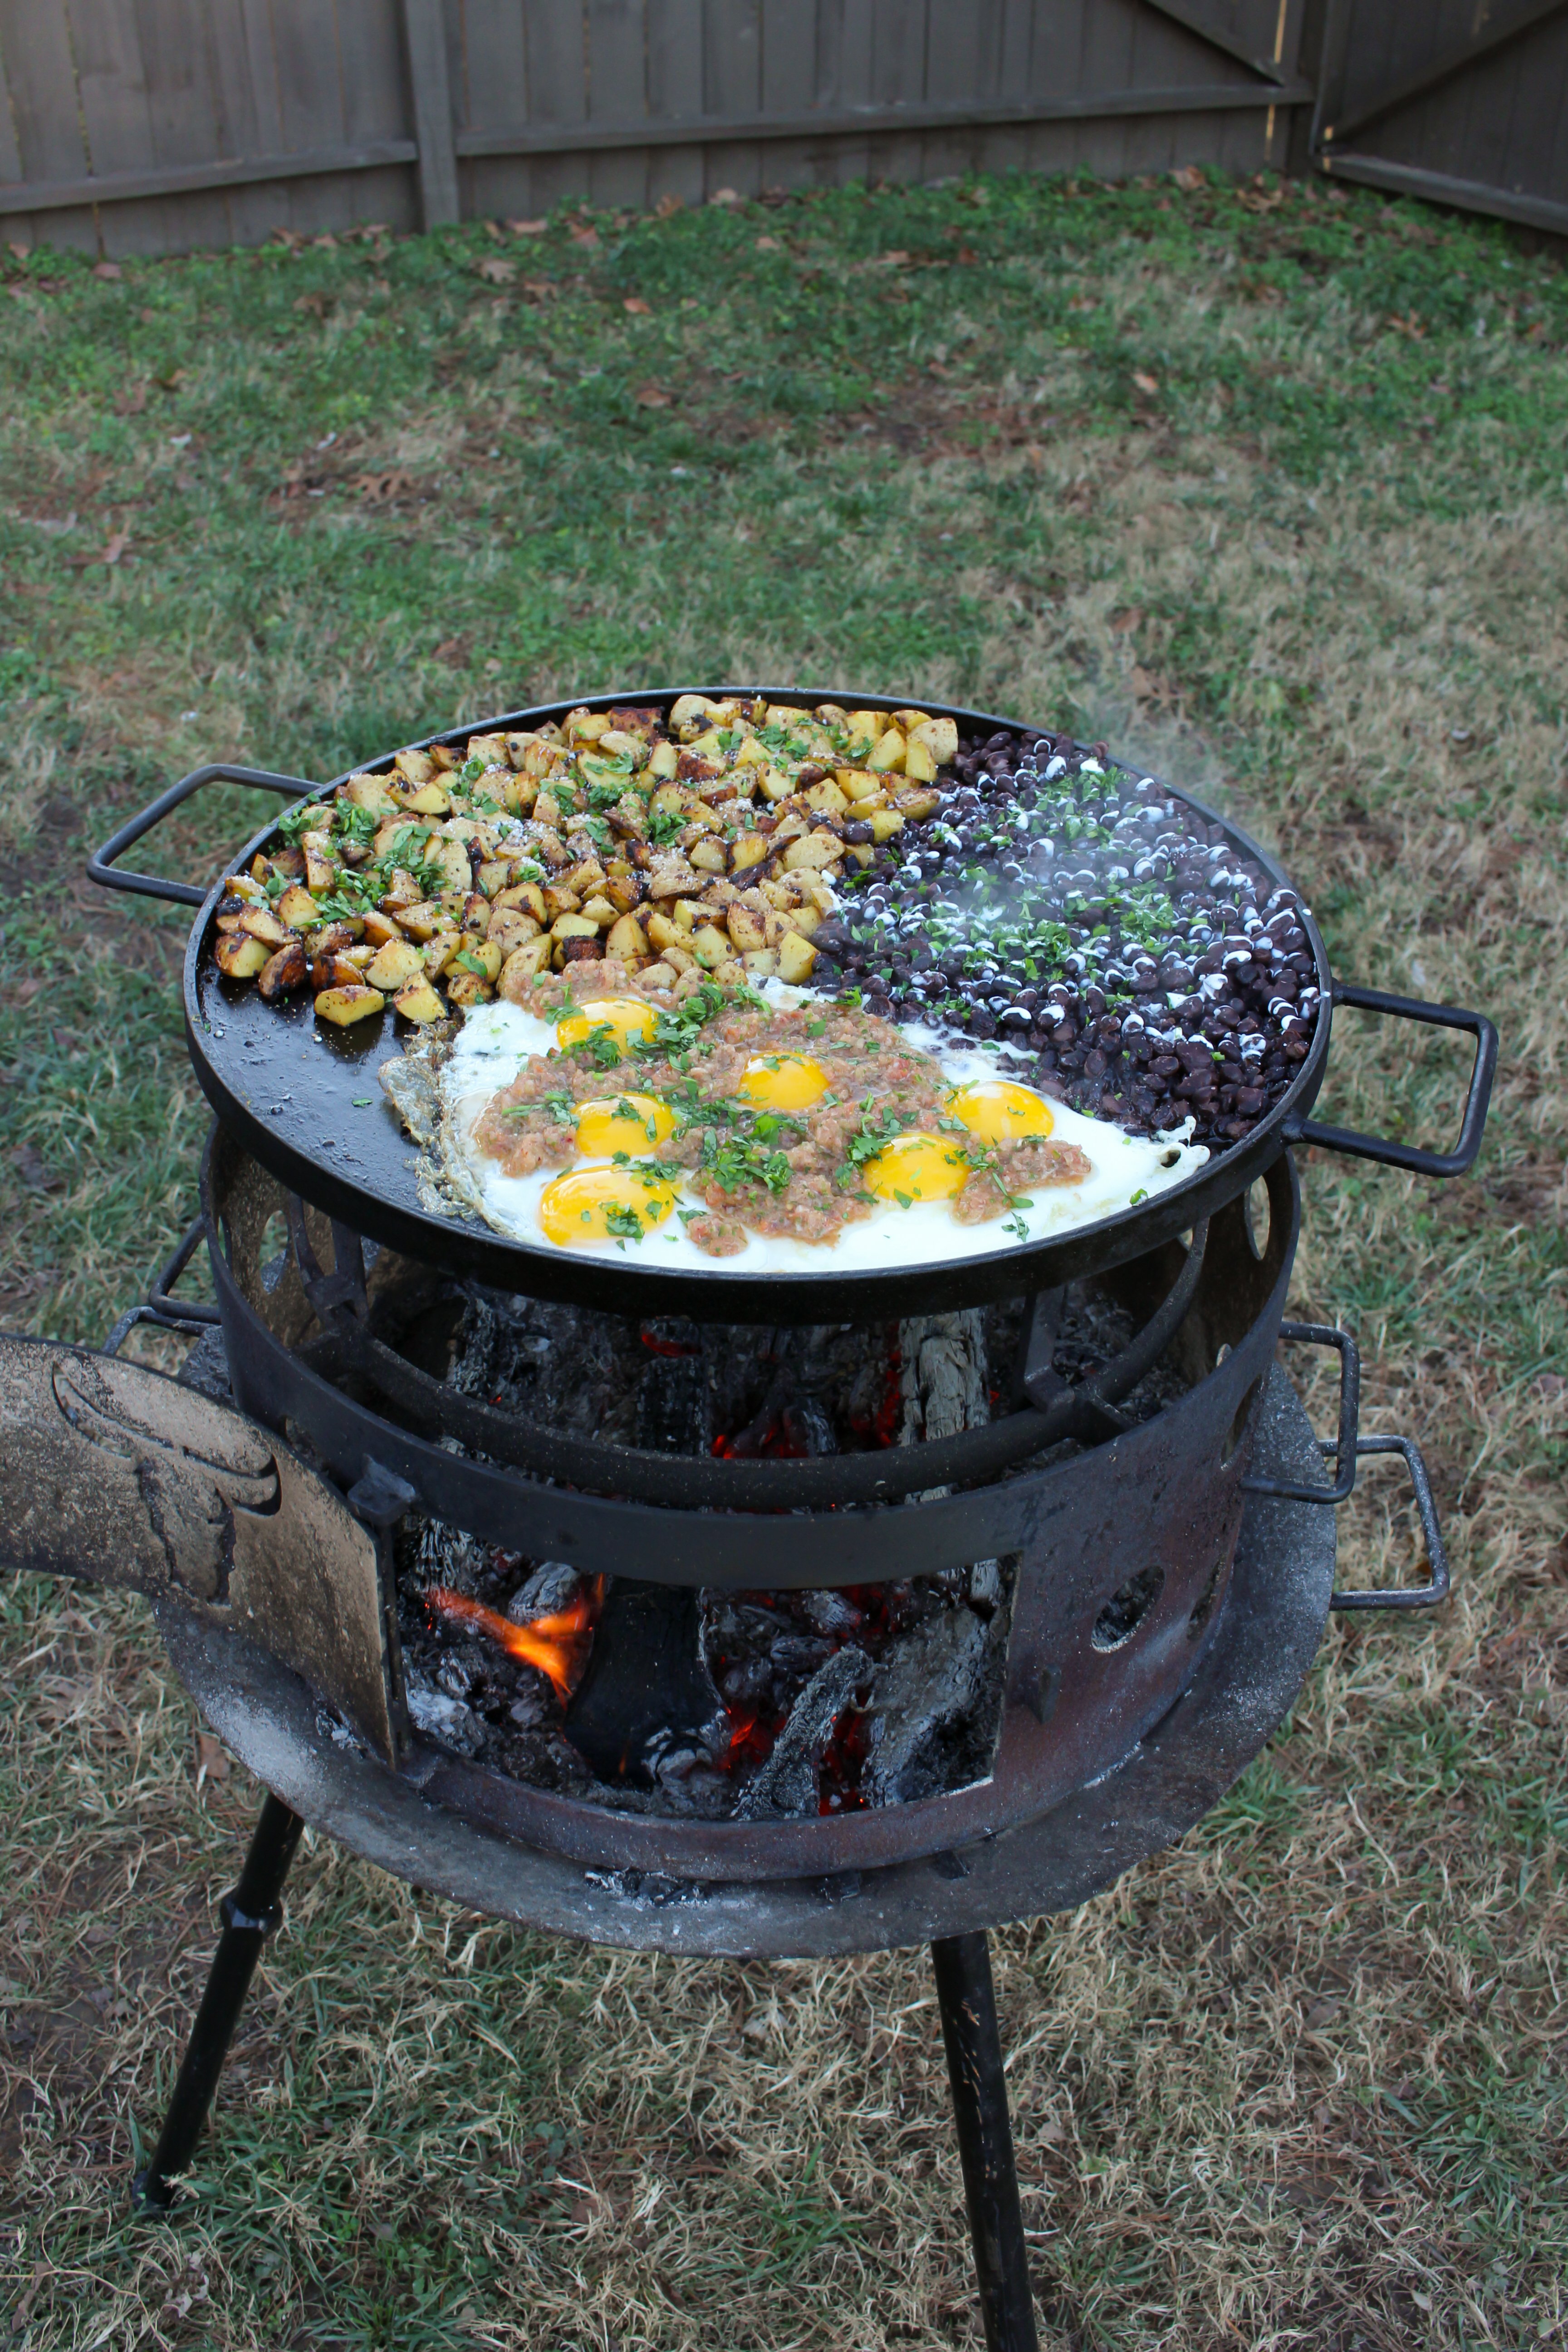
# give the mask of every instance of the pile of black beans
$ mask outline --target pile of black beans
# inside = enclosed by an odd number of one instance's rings
[[[1152,780],[1067,738],[1031,730],[967,740],[940,780],[944,803],[933,818],[904,828],[814,940],[870,1012],[1001,1045],[1007,1074],[1134,1132],[1155,1133],[1194,1119],[1193,1139],[1222,1150],[1242,1139],[1288,1087],[1308,1053],[1319,1002],[1317,974],[1295,891],[1276,887],[1224,833]]]

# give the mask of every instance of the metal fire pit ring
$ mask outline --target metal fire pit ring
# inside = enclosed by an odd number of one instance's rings
[[[1239,1142],[1151,1202],[1090,1225],[1020,1246],[919,1267],[759,1275],[713,1269],[683,1273],[597,1261],[499,1234],[475,1222],[435,1214],[420,1202],[416,1153],[388,1105],[375,1104],[374,1072],[397,1046],[378,1023],[318,1036],[309,1001],[276,1007],[223,980],[210,954],[215,917],[228,878],[274,841],[275,824],[253,836],[209,891],[118,869],[113,862],[182,801],[208,782],[229,780],[301,800],[336,789],[267,772],[213,765],[193,772],[128,822],[88,861],[89,877],[105,886],[168,898],[196,909],[184,964],[186,1040],[197,1079],[223,1124],[287,1187],[362,1235],[496,1287],[607,1310],[683,1315],[700,1322],[815,1323],[943,1311],[1056,1286],[1125,1262],[1174,1237],[1244,1191],[1291,1142],[1314,1142],[1432,1176],[1458,1175],[1472,1163],[1484,1127],[1497,1051],[1496,1029],[1482,1015],[1336,982],[1311,915],[1300,906],[1321,999],[1308,1054],[1286,1093]],[[1476,1058],[1456,1148],[1441,1154],[1320,1124],[1308,1117],[1324,1077],[1334,1003],[1465,1031],[1476,1039]],[[579,709],[670,702],[684,688],[627,688],[497,716],[424,740],[450,744],[477,732],[533,728]],[[1293,887],[1277,860],[1220,813],[1162,782],[1279,887]],[[719,688],[890,711],[900,698],[838,688]],[[1026,722],[954,706],[929,705],[966,731],[1024,731]],[[1108,771],[1131,777],[1143,772],[1108,760]],[[391,753],[364,764],[372,772],[390,766]]]
[[[308,1685],[240,1633],[214,1630],[173,1604],[155,1603],[156,1621],[176,1674],[226,1745],[295,1813],[363,1858],[412,1885],[482,1914],[598,1944],[687,1955],[742,1958],[824,1958],[919,1943],[1075,1907],[1191,1830],[1260,1750],[1291,1707],[1315,1656],[1329,1611],[1336,1554],[1331,1515],[1307,1504],[1250,1495],[1216,1635],[1186,1694],[1108,1772],[1036,1819],[951,1853],[837,1877],[710,1885],[577,1865],[476,1825],[429,1801],[416,1783],[325,1738]],[[1262,1397],[1254,1456],[1256,1469],[1284,1483],[1310,1484],[1321,1474],[1320,1448],[1289,1380],[1276,1367]]]

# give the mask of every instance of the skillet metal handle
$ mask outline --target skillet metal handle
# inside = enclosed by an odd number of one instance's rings
[[[160,898],[199,908],[208,893],[196,887],[141,873],[117,871],[115,861],[183,802],[208,783],[226,782],[271,791],[292,801],[310,796],[321,789],[312,781],[292,776],[225,764],[214,764],[196,770],[176,782],[111,835],[87,861],[88,877],[101,887]]]
[[[1376,992],[1348,983],[1334,984],[1334,1003],[1474,1034],[1478,1045],[1456,1148],[1446,1153],[1433,1152],[1303,1118],[1286,1122],[1281,1130],[1286,1142],[1315,1144],[1426,1176],[1446,1178],[1467,1172],[1477,1156],[1485,1127],[1499,1050],[1498,1029],[1486,1016],[1475,1012]]]
[[[112,1328],[101,1352],[116,1357],[132,1328],[143,1322],[194,1336],[221,1322],[221,1312],[216,1305],[178,1299],[171,1294],[207,1232],[205,1215],[198,1215],[153,1279],[147,1299],[123,1313]]]
[[[1418,1446],[1410,1439],[1391,1434],[1359,1438],[1355,1449],[1358,1455],[1396,1453],[1403,1456],[1409,1472],[1431,1570],[1430,1580],[1422,1587],[1332,1592],[1330,1608],[1342,1612],[1377,1609],[1408,1611],[1436,1607],[1448,1596],[1451,1575],[1426,1465]]]
[[[1362,1445],[1358,1436],[1360,1374],[1359,1352],[1352,1335],[1334,1327],[1283,1322],[1279,1332],[1281,1341],[1333,1347],[1341,1356],[1341,1381],[1337,1438],[1321,1442],[1324,1454],[1335,1456],[1335,1482],[1332,1486],[1310,1487],[1262,1476],[1246,1475],[1239,1481],[1242,1491],[1275,1498],[1334,1506],[1347,1498],[1355,1486],[1355,1463]]]

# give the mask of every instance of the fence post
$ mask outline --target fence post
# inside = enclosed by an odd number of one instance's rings
[[[426,230],[460,219],[453,124],[442,0],[403,0],[415,136],[417,144],[422,226]]]

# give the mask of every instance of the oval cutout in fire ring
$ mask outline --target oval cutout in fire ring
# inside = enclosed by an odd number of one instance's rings
[[[1099,1612],[1090,1635],[1094,1648],[1104,1653],[1123,1647],[1143,1622],[1158,1598],[1164,1582],[1164,1569],[1155,1563],[1140,1570],[1119,1587]]]

